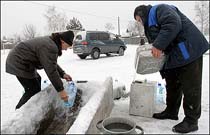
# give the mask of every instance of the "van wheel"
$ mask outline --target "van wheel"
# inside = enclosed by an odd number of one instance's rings
[[[106,53],[107,58],[108,57],[112,55],[110,53]]]
[[[124,55],[124,48],[122,47],[120,47],[118,53],[121,57],[122,56]]]
[[[97,48],[93,49],[91,53],[91,57],[94,59],[98,59],[100,57],[100,53],[99,49],[95,49]]]
[[[84,59],[88,56],[86,55],[79,55],[78,56],[80,59]]]

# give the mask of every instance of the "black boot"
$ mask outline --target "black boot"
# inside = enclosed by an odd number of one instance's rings
[[[186,133],[198,130],[198,124],[196,124],[190,123],[184,120],[182,122],[174,126],[172,129],[173,132],[182,133]]]
[[[160,113],[155,113],[153,114],[153,118],[160,119],[165,119],[178,120],[178,116],[167,112],[168,111],[164,111]]]

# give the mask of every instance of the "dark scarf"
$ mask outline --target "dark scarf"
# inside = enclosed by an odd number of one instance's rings
[[[55,43],[58,48],[58,56],[61,56],[62,54],[62,48],[61,44],[60,35],[59,33],[52,33],[52,35],[50,37]]]

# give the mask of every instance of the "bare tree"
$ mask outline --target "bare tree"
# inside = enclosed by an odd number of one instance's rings
[[[2,40],[6,40],[8,38],[5,36],[3,36]]]
[[[23,33],[24,39],[26,40],[34,38],[36,35],[36,29],[34,25],[32,24],[27,24],[24,26]]]
[[[126,32],[130,34],[130,36],[137,36],[138,35],[143,36],[144,34],[144,30],[143,26],[139,23],[135,21],[129,21],[129,24],[128,24]]]
[[[49,7],[45,14],[44,15],[44,16],[47,20],[48,25],[47,25],[49,33],[50,32],[51,34],[51,32],[62,31],[66,29],[67,19],[65,18],[67,18],[65,14],[66,13],[61,13],[57,12],[55,7],[53,6],[51,7]]]
[[[16,44],[22,41],[22,39],[20,35],[20,34],[15,33],[13,36],[14,40],[15,45]]]
[[[105,24],[105,28],[107,31],[114,30],[115,29],[113,25],[111,24],[113,23],[107,23]]]
[[[209,34],[209,4],[208,2],[210,1],[200,1],[195,3],[195,8],[196,14],[195,23],[198,25],[201,32],[206,35]]]

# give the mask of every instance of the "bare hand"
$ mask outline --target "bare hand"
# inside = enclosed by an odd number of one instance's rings
[[[65,90],[61,90],[63,91],[59,92],[60,98],[65,101],[68,101],[68,96]]]
[[[63,78],[67,81],[72,81],[72,79],[70,75],[66,74],[64,74]]]
[[[158,58],[160,58],[161,54],[162,56],[162,51],[154,47],[153,46],[151,52],[153,56],[153,57]]]

